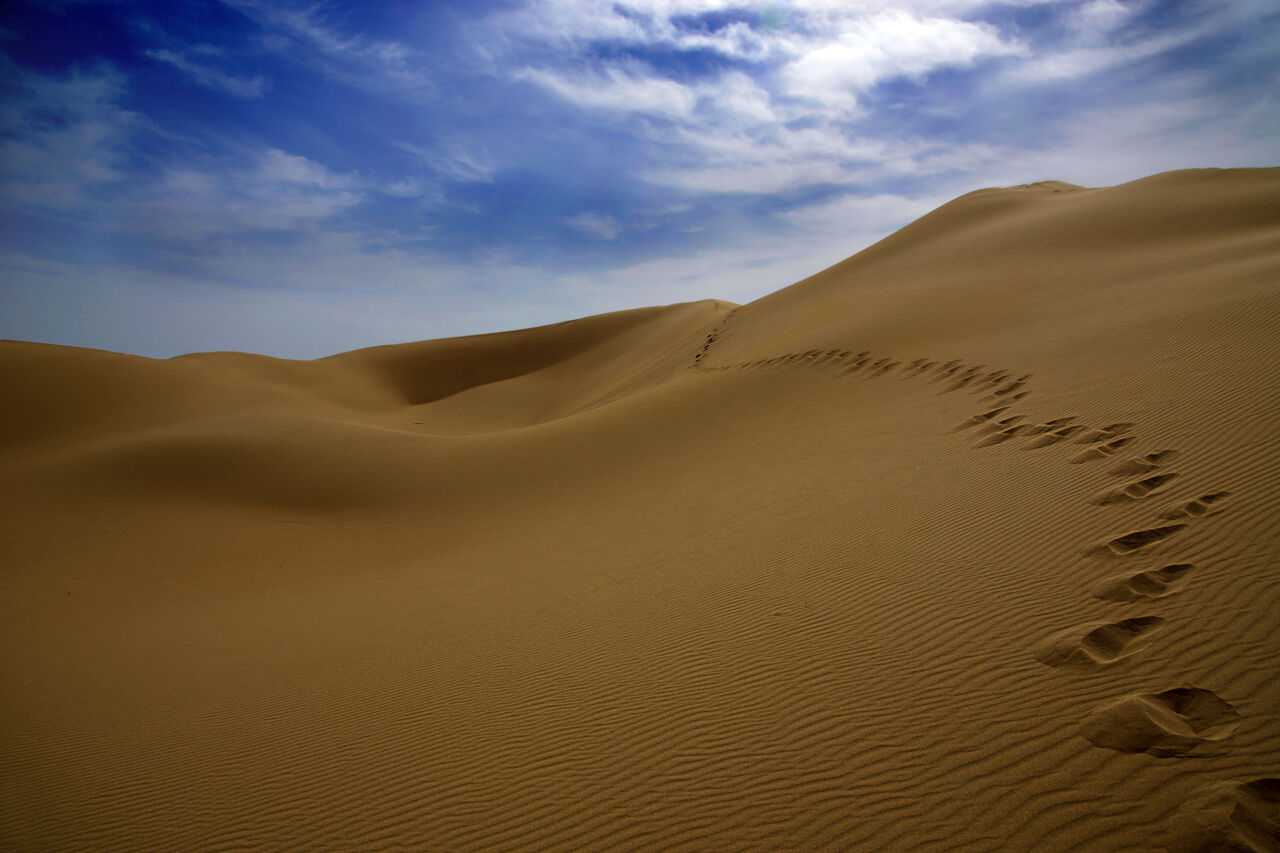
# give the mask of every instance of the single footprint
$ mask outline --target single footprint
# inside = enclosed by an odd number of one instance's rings
[[[1077,464],[1097,459],[1105,458],[1112,455],[1120,449],[1133,441],[1132,437],[1120,438],[1089,448],[1071,459],[1070,463]]]
[[[1106,506],[1139,500],[1159,491],[1179,476],[1175,472],[1153,475],[1123,487],[1108,491],[1094,498],[1091,503],[1100,506]]]
[[[960,360],[952,360],[936,366],[936,372],[940,374],[938,378],[939,380],[951,375],[954,371],[958,369],[961,364]]]
[[[852,373],[857,371],[866,365],[871,355],[869,351],[864,351],[854,355],[851,363],[841,373],[841,375]]]
[[[1142,616],[1111,622],[1096,622],[1064,630],[1047,638],[1036,647],[1034,655],[1039,662],[1051,667],[1066,666],[1096,667],[1111,664],[1137,651],[1142,641],[1162,626],[1166,620],[1157,616]]]
[[[1277,853],[1280,849],[1280,778],[1265,777],[1243,782],[1229,782],[1206,785],[1194,794],[1179,808],[1168,848],[1172,853]]]
[[[1100,553],[1110,553],[1118,555],[1124,555],[1132,553],[1162,540],[1176,533],[1185,528],[1187,524],[1173,524],[1131,532],[1110,540],[1093,549]]]
[[[1199,517],[1215,514],[1222,511],[1221,502],[1232,493],[1226,491],[1220,491],[1203,495],[1196,499],[1171,507],[1158,515],[1163,519],[1175,519]]]
[[[1019,435],[1031,434],[1035,427],[1030,425],[1020,425],[1016,426],[1011,426],[990,435],[985,439],[973,446],[976,448],[991,446],[1005,441]]]
[[[1241,717],[1235,708],[1212,691],[1192,686],[1185,686],[1156,693],[1134,694],[1100,707],[1091,713],[1080,725],[1080,734],[1096,746],[1132,753],[1144,752],[1159,757],[1185,755],[1204,743],[1223,740],[1237,729]]]
[[[972,417],[956,427],[953,431],[959,431],[983,424],[991,419],[1007,410],[1009,406],[1002,406],[983,413],[979,414]]]
[[[1186,563],[1179,563],[1165,566],[1160,568],[1106,578],[1094,587],[1092,595],[1097,598],[1110,601],[1129,602],[1141,599],[1155,599],[1164,597],[1177,591],[1186,583],[1187,577],[1194,568],[1194,564]]]
[[[1027,445],[1027,449],[1049,446],[1061,442],[1087,428],[1082,425],[1068,425],[1053,430],[1049,433],[1034,440]]]
[[[1080,435],[1075,442],[1079,444],[1090,444],[1113,439],[1132,431],[1136,424],[1127,422],[1121,422],[1090,430]]]
[[[998,432],[1012,427],[1025,419],[1025,415],[1013,415],[997,421],[990,422],[983,425],[977,430],[977,434],[986,434],[994,432]]]
[[[1026,381],[1014,381],[1016,382],[1009,383],[994,391],[994,396],[1002,397],[1015,392],[1026,386]]]
[[[1162,450],[1124,461],[1109,469],[1109,473],[1122,476],[1148,473],[1163,465],[1176,460],[1180,454],[1175,450]]]

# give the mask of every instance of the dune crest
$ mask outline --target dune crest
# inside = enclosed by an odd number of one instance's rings
[[[0,379],[13,415],[0,422],[5,726],[0,726],[0,847],[7,849],[562,849],[1029,850],[1274,849],[1280,701],[1280,532],[1280,368],[1280,170],[1189,170],[1092,190],[1051,181],[966,194],[833,268],[742,307],[714,300],[607,314],[535,329],[366,349],[307,362],[211,352],[166,360],[0,341]]]

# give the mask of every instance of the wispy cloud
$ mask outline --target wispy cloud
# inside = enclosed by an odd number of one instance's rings
[[[267,81],[263,76],[239,77],[198,61],[183,53],[166,49],[146,50],[145,55],[150,58],[173,67],[190,77],[200,85],[242,98],[261,98],[266,91]]]
[[[678,82],[660,77],[627,71],[617,67],[609,67],[598,73],[564,73],[535,68],[521,69],[515,73],[515,79],[531,81],[562,99],[582,108],[641,113],[653,116],[688,116],[697,102],[697,93]]]
[[[561,221],[571,229],[580,233],[606,240],[613,240],[617,238],[622,229],[618,221],[608,214],[585,211],[573,216],[563,218]]]

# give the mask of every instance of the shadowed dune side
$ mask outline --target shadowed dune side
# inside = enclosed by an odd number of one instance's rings
[[[372,382],[393,389],[399,400],[424,420],[424,425],[448,432],[468,432],[517,427],[552,420],[679,375],[690,365],[696,336],[735,306],[731,303],[710,300],[661,308],[634,309],[521,331],[373,348],[332,356],[317,363],[358,371]]]
[[[23,493],[44,495],[93,493],[151,501],[188,500],[320,510],[446,501],[446,490],[422,488],[453,467],[457,443],[433,440],[432,435],[456,436],[536,425],[634,393],[687,371],[698,338],[731,305],[712,301],[621,312],[517,332],[379,347],[308,362],[232,353],[201,353],[161,361],[96,351],[9,342],[0,347],[0,369],[14,410],[27,414],[4,424],[0,455],[9,454]]]
[[[305,363],[218,352],[162,361],[19,343],[0,343],[0,378],[18,416],[0,423],[0,595],[9,608],[0,625],[0,848],[158,850],[290,849],[1089,851],[1275,850],[1280,694],[1280,439],[1280,169],[1179,172],[1102,190],[1047,183],[967,194],[845,263],[747,306],[705,302],[613,314],[519,332],[373,348]]]

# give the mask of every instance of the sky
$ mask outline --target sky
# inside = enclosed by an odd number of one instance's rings
[[[192,351],[237,350],[308,359],[364,346],[528,327],[614,310],[711,298],[747,302],[814,274],[966,191],[1050,179],[1103,187],[1182,167],[1280,166],[1280,0],[777,0],[362,0],[355,2],[268,0],[6,0],[0,7],[0,338],[92,347],[161,358]]]

